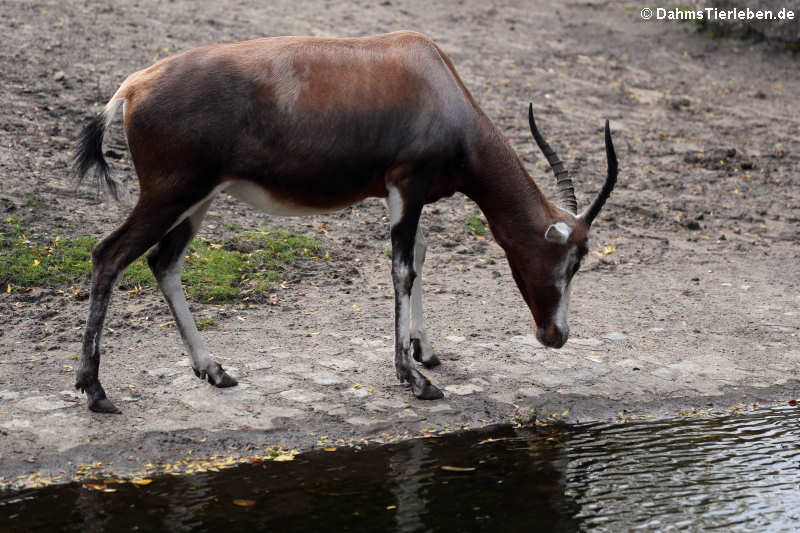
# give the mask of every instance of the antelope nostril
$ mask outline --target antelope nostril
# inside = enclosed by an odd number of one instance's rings
[[[567,342],[569,334],[569,329],[568,328],[561,329],[553,325],[543,328],[536,328],[536,337],[543,346],[554,348],[560,348]]]

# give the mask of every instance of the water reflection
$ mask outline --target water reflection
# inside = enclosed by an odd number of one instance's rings
[[[418,439],[388,446],[304,454],[292,462],[248,465],[221,472],[155,479],[149,486],[116,485],[116,493],[101,493],[75,485],[0,495],[0,531],[84,531],[88,530],[193,531],[229,530],[450,532],[455,531],[597,531],[694,529],[795,531],[800,524],[800,424],[797,408],[767,409],[748,415],[638,423],[585,425],[563,430],[555,428],[515,430],[503,427],[433,439]]]
[[[690,527],[699,529],[797,531],[800,526],[800,422],[797,408],[766,410],[746,416],[728,416],[674,421],[588,426],[571,433],[566,445],[571,450],[568,471],[567,493],[581,505],[580,512],[576,516],[587,526],[597,531],[617,529],[621,526],[657,529]]]
[[[396,506],[395,518],[396,530],[406,532],[424,530],[423,516],[427,508],[427,488],[434,473],[428,460],[428,453],[429,445],[420,439],[410,443],[410,445],[400,450],[389,458],[389,482]]]

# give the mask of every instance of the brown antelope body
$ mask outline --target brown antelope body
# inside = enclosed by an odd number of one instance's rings
[[[424,205],[461,191],[475,201],[484,213],[497,241],[505,250],[515,280],[532,313],[538,339],[546,346],[561,347],[568,337],[567,307],[570,281],[585,253],[588,229],[613,188],[618,167],[606,121],[608,175],[604,188],[587,211],[577,216],[573,188],[560,162],[536,129],[531,109],[529,117],[533,135],[557,175],[563,206],[559,208],[546,199],[505,139],[479,107],[458,76],[449,58],[429,39],[413,32],[396,33],[353,39],[282,37],[198,48],[165,59],[126,78],[106,107],[83,129],[76,157],[76,171],[81,177],[91,169],[115,192],[102,151],[102,137],[117,107],[124,102],[124,129],[140,185],[140,198],[125,222],[94,247],[90,305],[76,387],[87,393],[90,410],[117,413],[98,380],[101,330],[112,291],[124,269],[144,252],[171,309],[198,376],[221,388],[237,384],[209,354],[196,328],[183,293],[180,277],[185,250],[216,194],[223,191],[269,213],[279,215],[311,214],[339,209],[369,197],[386,197],[391,213],[392,271],[396,300],[395,363],[398,377],[408,382],[417,399],[438,399],[443,394],[416,369],[411,357],[429,367],[439,364],[423,329],[421,276],[426,244],[417,225]]]

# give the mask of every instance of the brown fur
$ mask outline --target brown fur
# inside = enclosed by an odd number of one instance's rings
[[[114,280],[139,255],[151,248],[150,263],[177,319],[182,317],[181,334],[197,346],[200,341],[181,292],[174,289],[184,248],[196,230],[214,192],[227,182],[248,182],[262,188],[279,206],[328,211],[371,197],[387,197],[389,185],[397,189],[403,209],[392,228],[393,272],[396,294],[396,366],[399,378],[409,382],[417,398],[436,399],[443,394],[413,367],[409,354],[411,342],[397,317],[407,306],[415,275],[413,263],[418,221],[423,205],[460,191],[474,199],[485,214],[497,241],[505,249],[514,278],[534,317],[542,343],[559,348],[566,340],[568,327],[554,322],[563,292],[585,251],[589,223],[552,205],[536,185],[509,144],[476,103],[456,73],[451,60],[428,38],[409,31],[351,39],[281,37],[197,48],[170,57],[128,77],[110,101],[108,111],[118,99],[125,99],[124,128],[140,184],[140,199],[125,223],[95,247],[91,301],[77,386],[88,393],[90,409],[117,413],[97,380],[100,335]],[[96,118],[84,132],[76,161],[82,173],[95,162],[109,182],[101,147],[104,126]],[[195,373],[221,388],[237,383],[203,353],[192,353]],[[568,243],[553,243],[544,237],[550,225],[560,221],[573,228]]]

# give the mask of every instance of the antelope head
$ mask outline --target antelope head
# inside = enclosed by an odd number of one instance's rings
[[[605,143],[608,170],[604,185],[589,207],[579,214],[572,180],[556,154],[544,139],[536,126],[531,105],[529,109],[529,124],[534,140],[546,158],[555,175],[558,191],[557,206],[545,201],[545,209],[530,218],[534,234],[525,239],[525,249],[508,255],[513,276],[533,315],[533,328],[539,341],[545,346],[559,348],[565,344],[569,334],[568,311],[571,281],[588,251],[587,240],[590,228],[612,191],[616,182],[618,167],[608,120],[605,124]]]

